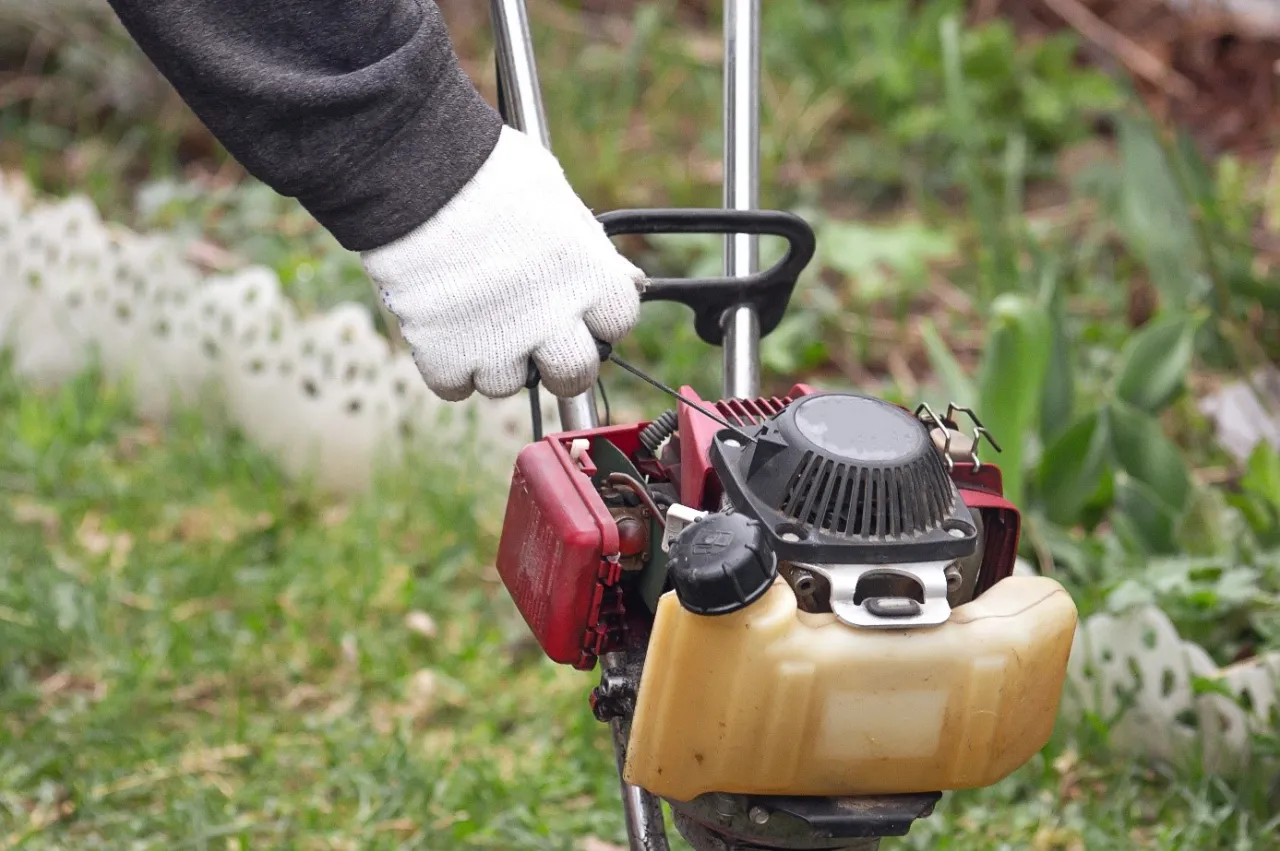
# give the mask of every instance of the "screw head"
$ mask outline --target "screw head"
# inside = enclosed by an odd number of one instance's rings
[[[749,817],[752,822],[758,825],[764,825],[769,821],[770,815],[766,810],[758,806],[750,808]]]

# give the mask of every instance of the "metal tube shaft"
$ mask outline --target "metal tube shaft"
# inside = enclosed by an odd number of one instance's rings
[[[760,0],[726,0],[724,10],[724,206],[729,209],[756,209],[759,205]],[[759,321],[754,308],[745,305],[733,308],[725,314],[724,365],[724,393],[728,398],[746,398],[758,395],[760,384],[759,344]],[[759,271],[758,236],[739,234],[725,237],[725,276],[740,277]]]
[[[611,730],[624,810],[624,819],[627,829],[630,851],[669,851],[661,801],[652,793],[626,782],[624,774],[629,735],[628,723],[624,718],[618,717],[610,721]],[[628,670],[627,654],[623,651],[614,651],[606,654],[601,660],[601,669],[622,677]],[[638,686],[638,670],[635,674],[637,680],[632,687]]]
[[[550,135],[543,104],[525,0],[491,0],[491,13],[498,73],[498,84],[502,93],[505,117],[512,126],[524,132],[550,150]],[[580,396],[557,400],[562,428],[569,431],[596,427],[598,423],[594,394],[590,389]]]
[[[627,783],[620,779],[625,820],[629,842],[629,851],[669,851],[669,847],[660,799],[641,788]],[[622,719],[616,719],[611,722],[618,773],[621,779],[624,768],[626,743],[626,732]]]

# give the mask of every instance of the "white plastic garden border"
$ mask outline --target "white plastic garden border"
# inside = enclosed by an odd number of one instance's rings
[[[378,461],[396,460],[413,442],[424,441],[427,450],[445,452],[466,442],[493,461],[492,469],[506,469],[528,435],[528,403],[522,397],[496,402],[477,398],[454,406],[439,401],[426,390],[409,355],[392,350],[362,305],[343,304],[323,314],[300,318],[272,271],[254,266],[226,275],[206,276],[185,260],[177,242],[162,235],[142,235],[103,223],[90,201],[78,197],[52,203],[24,203],[20,183],[0,177],[0,344],[13,349],[17,373],[38,384],[56,384],[79,372],[94,355],[112,378],[128,377],[143,415],[163,419],[175,404],[189,403],[206,390],[219,392],[231,419],[252,439],[277,455],[290,475],[314,474],[320,486],[341,493],[366,488]],[[545,406],[544,419],[554,429],[558,423],[553,402]]]
[[[515,454],[527,439],[527,402],[519,397],[500,402],[476,399],[456,406],[439,402],[425,389],[409,356],[392,350],[362,306],[348,304],[315,316],[299,317],[271,271],[253,267],[225,276],[206,276],[185,260],[177,243],[163,236],[139,234],[103,223],[93,205],[83,197],[47,203],[30,199],[15,180],[0,178],[0,344],[13,350],[17,372],[35,384],[53,385],[71,378],[95,356],[109,375],[130,379],[142,415],[158,419],[207,391],[220,395],[230,419],[296,477],[309,475],[329,490],[353,494],[367,487],[378,464],[397,460],[416,442],[432,454],[455,457],[464,452],[486,461],[477,474],[491,477],[498,495]],[[1137,755],[1179,763],[1193,761],[1212,771],[1228,772],[1250,760],[1252,734],[1280,728],[1280,655],[1219,669],[1201,647],[1181,640],[1167,616],[1152,606],[1114,614],[1096,614],[1081,625],[1073,650],[1064,712],[1076,716],[1089,711],[1111,724],[1113,745]],[[1195,689],[1194,677],[1217,681],[1236,699]],[[543,416],[550,429],[557,428],[555,405],[548,400]]]

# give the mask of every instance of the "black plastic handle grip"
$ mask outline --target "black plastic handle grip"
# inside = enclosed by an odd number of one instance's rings
[[[722,322],[725,313],[736,306],[748,304],[756,308],[759,318],[761,338],[773,331],[781,321],[800,275],[813,257],[816,247],[816,236],[808,223],[795,214],[770,210],[694,209],[638,209],[613,211],[597,216],[608,235],[701,234],[743,234],[784,237],[788,243],[788,253],[771,268],[745,277],[665,278],[650,279],[641,300],[678,302],[689,307],[695,312],[695,327],[700,338],[713,345],[722,345],[724,334]]]
[[[691,209],[643,209],[621,210],[601,214],[598,218],[609,236],[689,233],[706,234],[746,234],[784,237],[788,242],[788,251],[783,258],[767,270],[743,277],[663,278],[649,279],[642,301],[671,301],[686,305],[695,311],[695,327],[701,339],[713,345],[722,345],[724,335],[722,319],[727,311],[739,305],[750,304],[758,311],[761,338],[775,330],[784,315],[798,278],[813,257],[816,247],[816,236],[808,223],[794,214],[769,210]],[[542,378],[535,363],[529,359],[526,388],[536,387]],[[602,362],[610,356],[611,345],[596,340]]]

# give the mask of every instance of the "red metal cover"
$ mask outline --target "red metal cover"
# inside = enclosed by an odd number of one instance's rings
[[[499,574],[536,639],[550,658],[559,663],[578,665],[582,660],[582,649],[589,628],[603,564],[618,553],[617,529],[607,509],[593,487],[588,475],[577,467],[560,441],[552,438],[526,446],[517,459],[508,500],[497,561]]]
[[[984,524],[985,552],[975,592],[980,595],[997,582],[1011,575],[1015,565],[1020,541],[1020,514],[1017,507],[1003,497],[1002,476],[997,466],[987,463],[975,469],[973,463],[956,463],[952,471],[952,476],[966,505],[972,511],[981,511]]]
[[[678,430],[681,437],[681,474],[680,491],[681,499],[687,506],[716,511],[720,492],[710,461],[710,448],[714,435],[724,427],[687,405],[678,405]],[[796,398],[813,393],[812,387],[797,383],[786,397],[762,397],[754,399],[732,399],[719,401],[714,404],[717,413],[728,421],[738,425],[757,424],[779,413]],[[680,390],[682,396],[696,403],[703,402],[691,386],[684,386]]]

